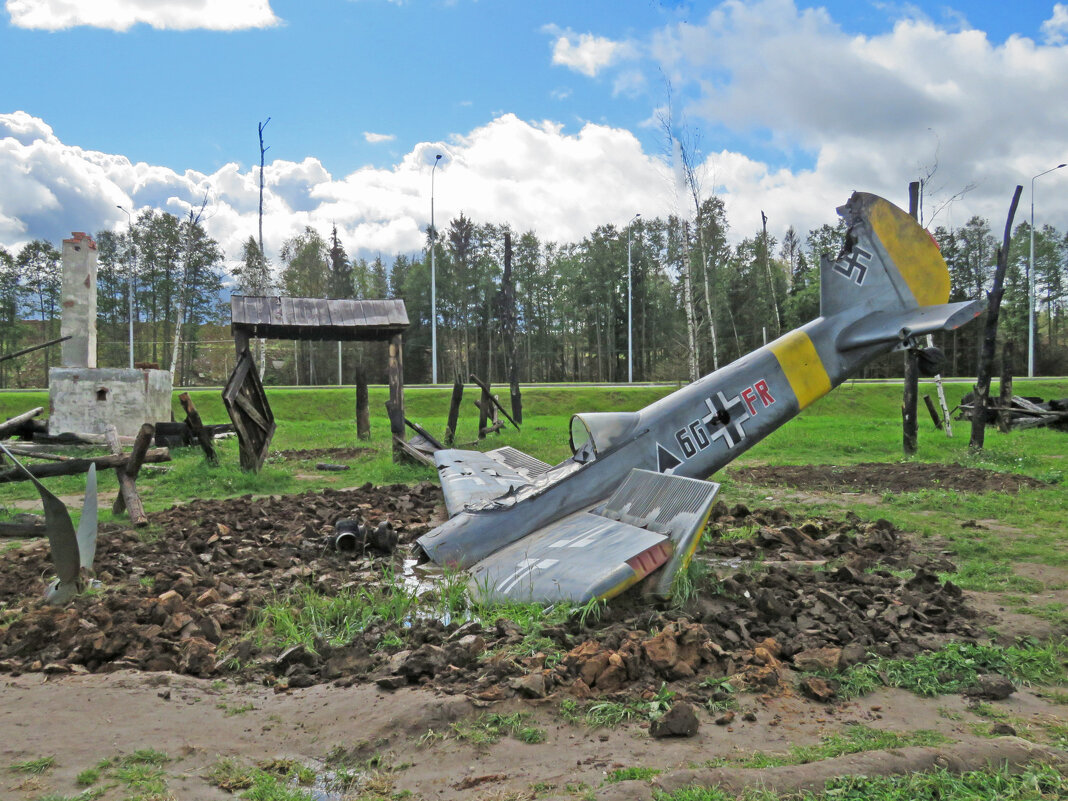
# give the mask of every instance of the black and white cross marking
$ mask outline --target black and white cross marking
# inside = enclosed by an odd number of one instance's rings
[[[705,403],[708,409],[708,414],[701,418],[712,440],[723,439],[729,448],[735,447],[736,443],[730,432],[730,426],[734,428],[739,441],[746,439],[746,434],[742,424],[749,419],[751,415],[744,404],[740,394],[729,399],[725,397],[722,391],[718,391],[716,399],[706,398]],[[740,413],[735,414],[731,412],[732,407],[738,406]]]
[[[858,286],[863,285],[868,266],[872,258],[872,254],[854,244],[847,257],[834,263],[833,269],[848,278],[853,279]]]

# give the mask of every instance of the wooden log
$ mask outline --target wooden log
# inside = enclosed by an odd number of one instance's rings
[[[479,410],[478,431],[479,429],[478,439],[484,439],[489,417],[488,412],[492,405],[492,398],[487,388],[483,386],[481,392],[480,400],[474,403]]]
[[[391,433],[393,440],[393,458],[395,462],[401,462],[406,450],[398,445],[398,441],[403,442],[405,429],[404,425],[403,362],[403,342],[401,334],[396,334],[390,340],[388,350],[388,379],[390,399],[387,404],[387,410],[389,414]]]
[[[942,428],[942,420],[929,394],[924,394],[924,400],[925,404],[937,430]]]
[[[914,455],[918,447],[918,386],[919,374],[918,355],[915,349],[910,347],[905,351],[904,381],[902,406],[903,444],[903,451],[906,456]],[[918,221],[919,190],[920,186],[919,180],[909,183],[909,215]]]
[[[997,263],[992,287],[988,295],[988,306],[980,351],[972,415],[969,449],[973,451],[982,450],[985,439],[986,409],[988,402],[1001,302],[1004,290],[1004,279],[1008,264],[1008,254],[1012,226],[1022,189],[1022,185],[1017,185],[1010,205],[1003,236],[1003,242],[997,253]]]
[[[47,533],[47,529],[44,523],[28,523],[20,522],[6,521],[0,523],[0,538],[27,538],[44,537]]]
[[[199,443],[208,461],[213,464],[218,464],[218,458],[213,445],[213,437],[204,426],[197,410],[188,393],[183,393],[179,395],[179,400],[186,413],[186,422],[194,436]]]
[[[58,461],[56,462],[69,461],[75,457],[71,457],[58,454],[48,453],[36,448],[24,447],[5,443],[5,447],[14,455],[40,459],[48,461]]]
[[[435,450],[441,450],[446,447],[434,437],[423,427],[405,417],[404,422],[409,427],[418,435],[423,437]]]
[[[454,382],[444,438],[445,447],[452,447],[454,443],[460,405],[462,398],[464,386],[458,375]]]
[[[394,436],[393,438],[394,456],[394,461],[401,461],[405,458],[409,458],[414,461],[431,467],[435,467],[434,461],[427,455],[409,445],[403,438]]]
[[[42,464],[25,465],[27,471],[36,478],[40,479],[88,472],[90,466],[95,464],[98,470],[111,469],[125,465],[128,459],[126,455],[111,455],[89,458],[74,458],[61,462]],[[28,480],[25,472],[16,468],[0,470],[0,483],[9,483]],[[168,449],[149,449],[145,456],[145,463],[154,463],[170,461],[171,457]]]
[[[504,409],[496,398],[492,394],[491,388],[485,383],[480,380],[477,376],[472,374],[470,379],[478,385],[494,404],[497,408],[504,416],[517,430],[521,430],[519,425],[512,418],[508,412]]]
[[[14,430],[21,427],[43,411],[43,407],[38,407],[10,418],[0,424],[0,437],[6,436],[7,432]]]
[[[356,413],[357,437],[361,440],[371,440],[371,429],[369,411],[369,396],[365,372],[362,368],[358,367],[356,373]]]
[[[1012,392],[1013,379],[1011,369],[1011,360],[1012,348],[1011,343],[1007,342],[1003,345],[1002,362],[1002,370],[999,403],[1000,408],[997,422],[999,430],[1006,434],[1010,429],[1010,423],[1013,415],[1011,410],[1013,397]]]
[[[481,439],[489,434],[494,433],[498,433],[505,426],[504,421],[498,420],[489,425],[480,429],[479,435]]]
[[[113,504],[113,514],[119,514],[128,509],[131,522],[138,527],[144,526],[149,523],[136,487],[136,480],[155,432],[153,424],[144,423],[138,433],[133,448],[125,465],[116,471],[120,486],[120,491]],[[127,482],[130,490],[126,490]]]

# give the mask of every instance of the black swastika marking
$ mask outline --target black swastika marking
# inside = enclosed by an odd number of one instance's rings
[[[859,287],[863,284],[872,254],[855,245],[844,260],[835,262],[833,269],[848,278],[852,278]]]

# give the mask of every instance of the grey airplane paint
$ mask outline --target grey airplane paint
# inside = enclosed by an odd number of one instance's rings
[[[821,267],[821,315],[808,324],[636,412],[575,414],[571,422],[572,457],[552,467],[509,447],[486,453],[448,449],[434,453],[451,519],[417,541],[428,557],[437,563],[470,570],[474,590],[489,599],[581,602],[611,596],[659,569],[653,590],[667,595],[674,574],[690,561],[719,485],[704,480],[877,357],[898,348],[919,349],[918,336],[959,327],[982,312],[982,301],[949,304],[949,273],[933,240],[910,216],[880,197],[856,192],[839,211],[849,225],[844,248],[835,260],[824,257]]]
[[[88,472],[84,502],[78,528],[75,530],[66,506],[20,463],[9,450],[0,443],[0,449],[18,469],[23,471],[37,490],[42,500],[45,520],[46,534],[49,541],[51,558],[57,575],[45,591],[45,602],[54,605],[65,604],[92,583],[92,568],[95,557],[98,523],[96,466],[91,464]]]

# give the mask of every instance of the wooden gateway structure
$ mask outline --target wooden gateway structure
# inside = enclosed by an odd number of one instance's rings
[[[223,399],[239,437],[242,468],[258,471],[266,457],[275,428],[274,420],[250,352],[249,343],[252,338],[313,341],[387,341],[389,345],[389,399],[387,407],[394,444],[394,459],[399,457],[398,440],[403,441],[404,425],[402,334],[410,325],[403,299],[369,300],[300,298],[273,296],[264,297],[233,295],[231,299],[232,330],[238,361],[223,393]]]

